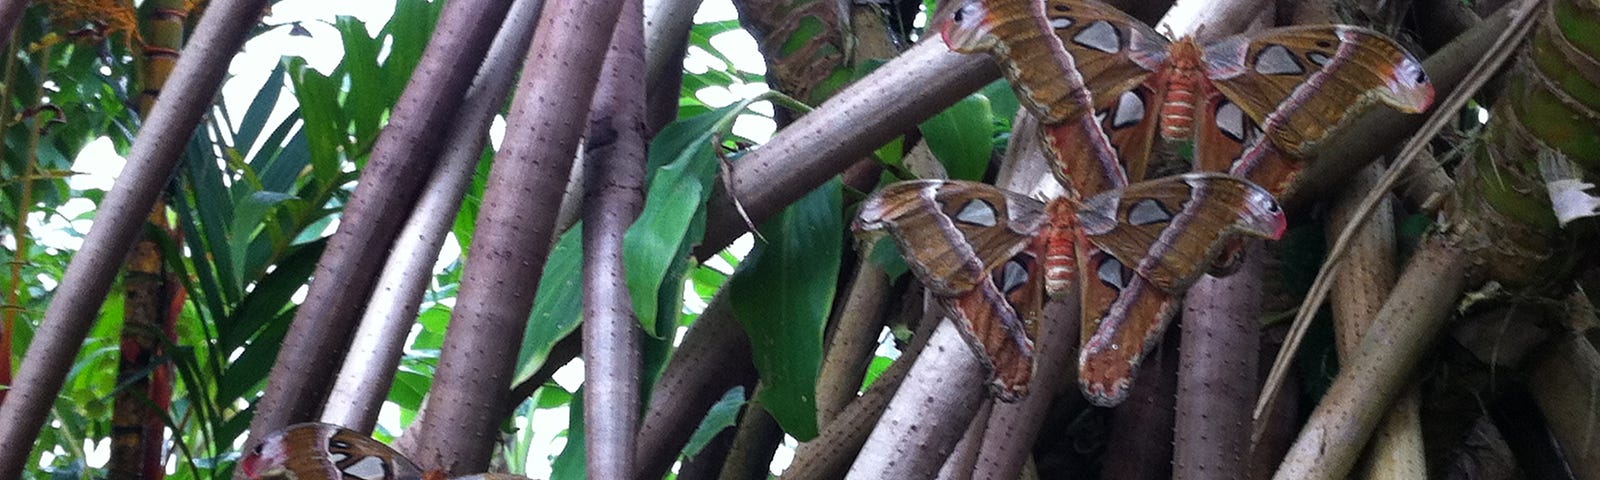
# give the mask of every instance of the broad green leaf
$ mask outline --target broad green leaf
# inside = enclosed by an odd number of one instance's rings
[[[982,181],[993,153],[992,131],[994,119],[988,99],[980,94],[974,94],[966,97],[939,114],[921,124],[920,128],[931,151],[944,165],[951,179]]]
[[[532,311],[525,330],[523,344],[519,354],[514,384],[524,381],[532,376],[544,363],[550,350],[556,342],[573,332],[579,324],[582,312],[582,225],[580,221],[562,235],[551,252],[545,265]]]
[[[625,234],[624,247],[628,286],[639,321],[646,332],[656,332],[659,302],[656,297],[664,282],[681,281],[681,277],[668,278],[669,267],[680,257],[684,256],[702,239],[705,204],[718,170],[715,140],[738,112],[737,106],[728,106],[707,114],[674,123],[661,131],[652,143],[649,153],[646,202],[639,218]],[[698,228],[691,228],[698,216],[702,225]]]
[[[685,459],[693,457],[699,453],[714,437],[725,429],[736,424],[739,412],[745,403],[745,390],[743,386],[736,386],[731,389],[717,402],[708,411],[684,448],[682,455]]]
[[[247,196],[237,206],[236,215],[230,229],[228,247],[234,254],[234,271],[238,283],[242,285],[247,283],[253,276],[257,266],[263,259],[263,252],[256,252],[255,258],[251,258],[251,246],[257,239],[255,233],[260,228],[264,237],[268,235],[267,229],[274,228],[265,221],[276,205],[297,199],[294,195],[278,192],[257,191]],[[255,260],[247,263],[246,259]]]
[[[350,16],[338,16],[335,23],[343,43],[344,53],[340,65],[342,71],[348,75],[349,89],[345,101],[345,107],[355,138],[362,140],[375,138],[382,117],[392,104],[385,94],[386,81],[384,67],[380,66],[379,57],[383,44],[382,32],[377,39],[369,38],[365,22]]]
[[[757,244],[730,282],[734,314],[750,336],[755,364],[759,372],[762,386],[759,400],[786,431],[801,441],[809,440],[817,435],[815,386],[822,359],[823,332],[834,299],[843,247],[842,183],[835,179],[824,184],[763,225],[761,230],[767,242]]]
[[[997,121],[1004,125],[1009,125],[1021,107],[1009,82],[1003,79],[993,82],[981,89],[980,93],[989,100],[993,115]]]
[[[340,171],[343,151],[348,139],[344,110],[339,101],[342,86],[340,79],[323,75],[307,65],[303,58],[290,58],[288,62],[301,114],[304,120],[313,171],[313,177],[324,184],[333,184]]]

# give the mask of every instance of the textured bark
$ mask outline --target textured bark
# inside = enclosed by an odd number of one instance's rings
[[[1247,458],[1253,402],[1259,390],[1258,365],[1261,286],[1265,279],[1265,252],[1260,241],[1250,241],[1242,264],[1235,274],[1220,278],[1206,276],[1191,287],[1184,303],[1174,433],[1173,478],[1245,478],[1249,472]]]
[[[995,403],[991,397],[983,400],[977,413],[956,445],[951,455],[947,457],[941,466],[936,478],[940,480],[968,480],[975,477],[975,470],[983,444],[988,422],[991,417]]]
[[[1408,265],[1353,356],[1344,366],[1290,450],[1274,479],[1326,479],[1345,478],[1390,404],[1411,379],[1412,371],[1450,316],[1452,307],[1468,282],[1468,260],[1459,248],[1439,237],[1426,242]]]
[[[852,479],[927,478],[934,477],[976,414],[986,394],[987,371],[951,321],[941,319],[924,352],[920,355],[864,445],[846,477]]]
[[[1061,395],[1077,396],[1076,379],[1076,364],[1080,322],[1077,295],[1068,295],[1064,298],[1052,299],[1045,306],[1043,323],[1040,327],[1035,346],[1035,372],[1029,386],[1029,395],[1017,402],[995,404],[986,424],[980,452],[972,478],[989,479],[1013,479],[1020,475],[1024,465],[1031,458],[1034,441],[1041,429],[1045,427],[1045,415],[1052,404]]]
[[[831,77],[847,68],[852,45],[847,2],[836,0],[740,0],[733,2],[739,13],[741,24],[752,36],[760,47],[768,67],[767,79],[773,87],[803,102],[814,104],[832,95],[836,88],[825,83]]]
[[[634,441],[640,408],[641,371],[640,330],[627,289],[623,238],[643,207],[646,153],[643,13],[640,0],[625,0],[612,39],[588,128],[585,163],[588,169],[588,196],[584,203],[584,318],[583,323],[585,383],[584,421],[586,446],[587,474],[594,478],[625,478],[635,472]]]
[[[937,323],[925,316],[911,343],[894,363],[882,373],[860,398],[852,402],[832,421],[824,425],[816,438],[799,445],[790,467],[783,472],[782,478],[788,480],[811,480],[834,479],[843,477],[891,400],[903,383],[916,359],[925,348]],[[919,292],[915,297],[923,298]]]
[[[1531,394],[1543,413],[1573,472],[1579,478],[1589,479],[1600,478],[1600,434],[1600,420],[1596,414],[1596,385],[1600,385],[1600,352],[1581,335],[1572,334],[1563,337],[1544,350],[1545,354],[1534,362],[1527,384]]]
[[[891,139],[903,134],[974,90],[999,77],[999,70],[986,56],[957,54],[950,51],[933,35],[835,95],[816,110],[804,115],[772,137],[766,144],[741,158],[723,180],[731,182],[751,220],[759,224]],[[720,184],[710,200],[705,241],[694,251],[697,258],[708,259],[748,228]]]
[[[26,0],[0,0],[0,50],[4,50],[9,51],[9,42],[13,37],[14,32],[26,8],[31,3]]]
[[[507,135],[491,169],[458,298],[442,350],[426,416],[416,431],[418,448],[408,456],[421,467],[459,474],[486,470],[500,420],[492,415],[509,385],[540,274],[547,258],[556,215],[583,126],[571,120],[571,112],[588,112],[601,66],[621,8],[621,1],[549,0],[544,7],[507,124]]]
[[[734,318],[726,291],[715,296],[698,319],[689,327],[653,389],[635,441],[637,468],[634,478],[645,479],[663,478],[706,412],[730,387],[755,382],[756,374],[748,337]]]
[[[773,456],[785,436],[782,428],[757,400],[746,404],[745,410],[741,416],[735,437],[717,478],[725,480],[765,480],[770,476],[769,469]],[[750,398],[760,398],[759,385],[756,392]]]
[[[4,404],[0,406],[0,446],[0,478],[19,478],[32,449],[21,447],[33,444],[93,323],[122,261],[146,225],[146,220],[199,119],[212,104],[232,56],[237,52],[266,3],[258,0],[218,0],[201,21],[168,82],[169,95],[155,106],[133,144],[126,166],[100,204],[95,221],[81,247],[69,263],[20,366]],[[9,39],[24,2],[7,1],[0,5],[0,27]]]
[[[1106,452],[1101,462],[1100,478],[1107,480],[1152,480],[1172,478],[1173,436],[1178,383],[1179,359],[1179,336],[1169,333],[1162,345],[1147,358],[1143,370],[1136,379],[1128,398],[1111,412]]]
[[[248,449],[265,434],[289,425],[316,417],[337,371],[327,366],[339,364],[387,253],[433,169],[447,129],[497,29],[481,27],[482,18],[502,18],[510,7],[511,0],[463,0],[445,5],[434,33],[411,78],[374,145],[368,163],[317,266],[304,301],[300,305],[286,335],[251,424]]]
[[[1337,201],[1328,227],[1330,239],[1352,221],[1359,221],[1361,226],[1352,242],[1343,267],[1335,273],[1330,298],[1334,318],[1336,343],[1340,358],[1351,358],[1371,320],[1381,308],[1398,275],[1394,217],[1391,199],[1384,199],[1369,217],[1362,219],[1351,218],[1361,201],[1378,183],[1384,171],[1381,165],[1375,164],[1360,171]],[[1416,388],[1408,388],[1390,411],[1376,435],[1364,469],[1366,478],[1426,478],[1426,463],[1422,449],[1422,438]]]
[[[858,262],[856,273],[833,326],[819,375],[817,389],[818,423],[826,426],[856,398],[867,369],[873,358],[883,324],[882,320],[890,288],[889,276],[875,263],[865,260]],[[862,249],[860,256],[864,259],[871,255],[869,246]]]
[[[387,397],[409,333],[416,320],[420,302],[433,277],[432,270],[442,246],[448,237],[483,152],[489,127],[510,91],[521,59],[525,57],[544,0],[515,0],[465,97],[460,113],[445,138],[438,168],[426,184],[414,211],[410,214],[377,281],[371,301],[365,309],[321,416],[321,421],[369,433],[376,422],[379,409]]]
[[[645,74],[647,115],[647,130],[652,135],[677,117],[683,69],[683,61],[688,45],[688,38],[693,26],[693,17],[703,0],[646,0],[644,4],[646,60]]]

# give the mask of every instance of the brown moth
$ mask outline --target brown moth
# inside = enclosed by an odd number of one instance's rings
[[[863,202],[853,227],[859,234],[890,233],[914,274],[939,299],[977,353],[993,371],[992,389],[1000,400],[1011,401],[1024,396],[1033,372],[1032,335],[1041,316],[1046,283],[1045,261],[1062,255],[1069,264],[1080,255],[1092,271],[1084,272],[1120,293],[1107,305],[1118,313],[1109,317],[1114,321],[1168,309],[1228,241],[1245,235],[1276,239],[1286,226],[1283,213],[1270,193],[1247,181],[1226,175],[1195,173],[1138,183],[1079,201],[1069,197],[1043,202],[977,182],[928,180],[900,182],[881,189]],[[1142,350],[1157,341],[1166,322],[1118,326],[1118,335],[1090,341],[1096,348]],[[1135,356],[1127,366],[1107,365],[1105,370],[1131,370],[1140,357]],[[1216,228],[1189,228],[1198,223]]]

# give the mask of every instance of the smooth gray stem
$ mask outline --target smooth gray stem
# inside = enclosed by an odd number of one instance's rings
[[[903,134],[971,92],[1000,77],[998,69],[987,56],[951,53],[937,36],[931,36],[831,97],[815,110],[801,117],[733,165],[730,179],[741,205],[757,225],[893,138]],[[748,228],[720,183],[710,202],[705,240],[695,251],[696,258],[705,259],[719,251]]]
[[[503,18],[511,5],[511,0],[463,0],[446,3],[425,51],[375,143],[366,167],[318,264],[304,301],[299,306],[268,378],[264,396],[257,403],[246,448],[250,448],[261,436],[288,425],[317,418],[337,370],[329,367],[339,364],[391,246],[434,169],[444,141],[444,137],[498,29],[482,27],[483,18]],[[259,11],[246,16],[258,17]]]
[[[416,431],[418,448],[408,456],[421,466],[455,475],[487,470],[501,419],[493,415],[512,382],[513,371],[543,267],[548,257],[554,221],[584,125],[573,118],[573,112],[589,112],[605,55],[623,2],[599,0],[548,0],[542,13],[507,122],[507,134],[491,169],[451,324],[445,338],[434,383],[429,394],[429,411]]]
[[[1600,478],[1600,436],[1597,432],[1600,416],[1596,407],[1596,386],[1600,384],[1600,353],[1583,335],[1569,334],[1555,341],[1533,365],[1528,382],[1529,391],[1547,420],[1550,431],[1561,446],[1569,465],[1578,478]]]
[[[647,112],[647,128],[652,134],[676,118],[683,70],[683,60],[687,50],[689,34],[693,26],[693,17],[703,0],[648,0],[644,3],[646,59],[645,73]]]
[[[830,335],[817,386],[818,423],[825,426],[856,398],[867,369],[873,358],[883,324],[884,305],[889,303],[890,279],[879,265],[866,259],[870,254],[870,247],[864,247],[855,275]]]
[[[1265,279],[1265,252],[1261,241],[1249,241],[1243,263],[1238,272],[1219,278],[1207,275],[1193,285],[1184,301],[1174,436],[1173,478],[1245,478],[1248,471],[1247,459],[1253,403],[1258,391],[1259,331],[1261,312],[1261,286]]]
[[[635,472],[634,441],[639,419],[641,379],[640,327],[627,288],[624,255],[624,234],[637,218],[643,205],[646,154],[643,16],[640,0],[625,0],[601,77],[586,137],[587,197],[584,203],[584,320],[582,326],[585,378],[584,426],[586,430],[587,474],[593,478],[625,478]]]
[[[995,407],[995,402],[990,398],[982,402],[979,410],[955,447],[953,452],[945,461],[941,467],[936,478],[940,480],[969,480],[975,478],[975,470],[984,442],[988,421]]]
[[[515,0],[484,61],[445,142],[438,167],[401,232],[379,278],[321,416],[321,421],[369,433],[375,424],[380,406],[386,399],[408,335],[416,319],[421,300],[433,276],[432,268],[459,212],[465,192],[481,158],[490,124],[511,90],[520,61],[526,54],[544,0]]]
[[[903,383],[867,440],[846,478],[853,479],[927,478],[935,476],[976,414],[986,393],[987,370],[951,322],[945,318],[940,323]]]
[[[1104,480],[1159,480],[1172,478],[1173,432],[1180,356],[1178,348],[1180,342],[1178,332],[1169,332],[1159,347],[1148,354],[1129,394],[1127,400],[1113,409],[1110,420],[1106,452],[1101,461],[1100,478]]]
[[[15,376],[5,402],[0,408],[0,478],[20,478],[38,435],[107,294],[125,256],[144,229],[151,210],[202,115],[210,108],[227,71],[230,60],[242,45],[266,2],[259,0],[219,0],[213,3],[179,58],[163,95],[138,133],[123,171],[98,207],[96,219],[79,250],[70,261]],[[9,39],[26,2],[9,0],[0,5],[0,38]]]
[[[1046,305],[1035,348],[1035,371],[1028,389],[1030,394],[1016,403],[997,403],[989,416],[973,477],[983,479],[1010,479],[1018,477],[1027,461],[1032,455],[1034,442],[1041,429],[1045,428],[1045,417],[1052,404],[1058,400],[1058,391],[1062,395],[1079,396],[1076,387],[1076,361],[1078,354],[1078,333],[1080,329],[1078,297],[1074,294],[1058,299],[1051,299]]]

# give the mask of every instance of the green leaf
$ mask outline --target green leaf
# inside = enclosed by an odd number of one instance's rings
[[[565,448],[553,461],[551,465],[551,480],[583,480],[587,478],[586,471],[586,439],[583,419],[584,403],[584,388],[579,388],[572,396],[572,400],[569,406],[569,423]]]
[[[291,57],[288,61],[296,97],[300,104],[313,170],[313,178],[325,185],[333,185],[340,172],[342,156],[348,137],[343,109],[339,101],[341,90],[340,80],[323,75],[307,65],[304,59]]]
[[[532,376],[545,362],[551,348],[560,340],[575,330],[579,324],[582,312],[582,223],[579,222],[561,236],[557,244],[552,250],[545,265],[532,311],[525,330],[523,345],[520,350],[514,384],[524,381]]]
[[[656,332],[659,302],[656,297],[665,282],[681,281],[681,275],[670,279],[668,274],[674,262],[686,255],[703,237],[705,205],[718,169],[715,140],[723,129],[727,128],[738,111],[737,104],[669,125],[656,136],[649,151],[646,203],[639,218],[624,235],[624,251],[628,286],[639,321],[646,332]],[[698,217],[700,226],[692,229]]]
[[[233,271],[237,275],[236,280],[241,285],[245,284],[254,272],[255,268],[247,268],[250,263],[249,249],[256,238],[255,232],[263,227],[268,216],[274,207],[281,203],[297,199],[293,195],[277,192],[257,191],[247,196],[237,207],[236,215],[229,232],[228,249],[233,252]],[[257,261],[263,260],[258,256]]]
[[[815,387],[822,359],[823,332],[835,294],[843,246],[842,183],[835,179],[818,188],[763,225],[761,230],[768,243],[758,243],[731,281],[732,305],[735,315],[751,339],[754,360],[761,378],[760,401],[786,431],[803,442],[817,436]]]
[[[743,386],[736,386],[731,389],[717,402],[710,409],[697,428],[684,448],[682,455],[685,459],[696,456],[714,437],[725,429],[736,424],[739,412],[745,403],[745,390]]]
[[[266,122],[276,105],[284,83],[286,65],[282,62],[278,62],[259,92],[248,107],[240,125],[239,132],[235,137],[234,146],[242,152],[248,152],[255,144],[258,136],[265,127]]]
[[[1008,81],[1004,79],[999,79],[981,89],[980,93],[990,101],[991,109],[996,120],[1005,125],[1010,125],[1020,108],[1020,104],[1016,97],[1015,92]]]
[[[863,378],[862,389],[863,391],[870,387],[893,363],[895,360],[887,357],[879,356],[875,356],[869,365],[869,367]]]
[[[343,43],[344,53],[339,67],[349,75],[349,88],[345,108],[356,139],[369,139],[375,137],[382,116],[391,104],[385,96],[385,73],[378,63],[382,44],[381,33],[379,39],[369,38],[366,24],[361,20],[347,16],[337,16],[335,23]]]
[[[955,179],[981,181],[988,167],[993,151],[992,135],[994,119],[988,99],[980,94],[971,94],[939,114],[921,124],[920,128],[931,151],[945,166],[950,178]]]

